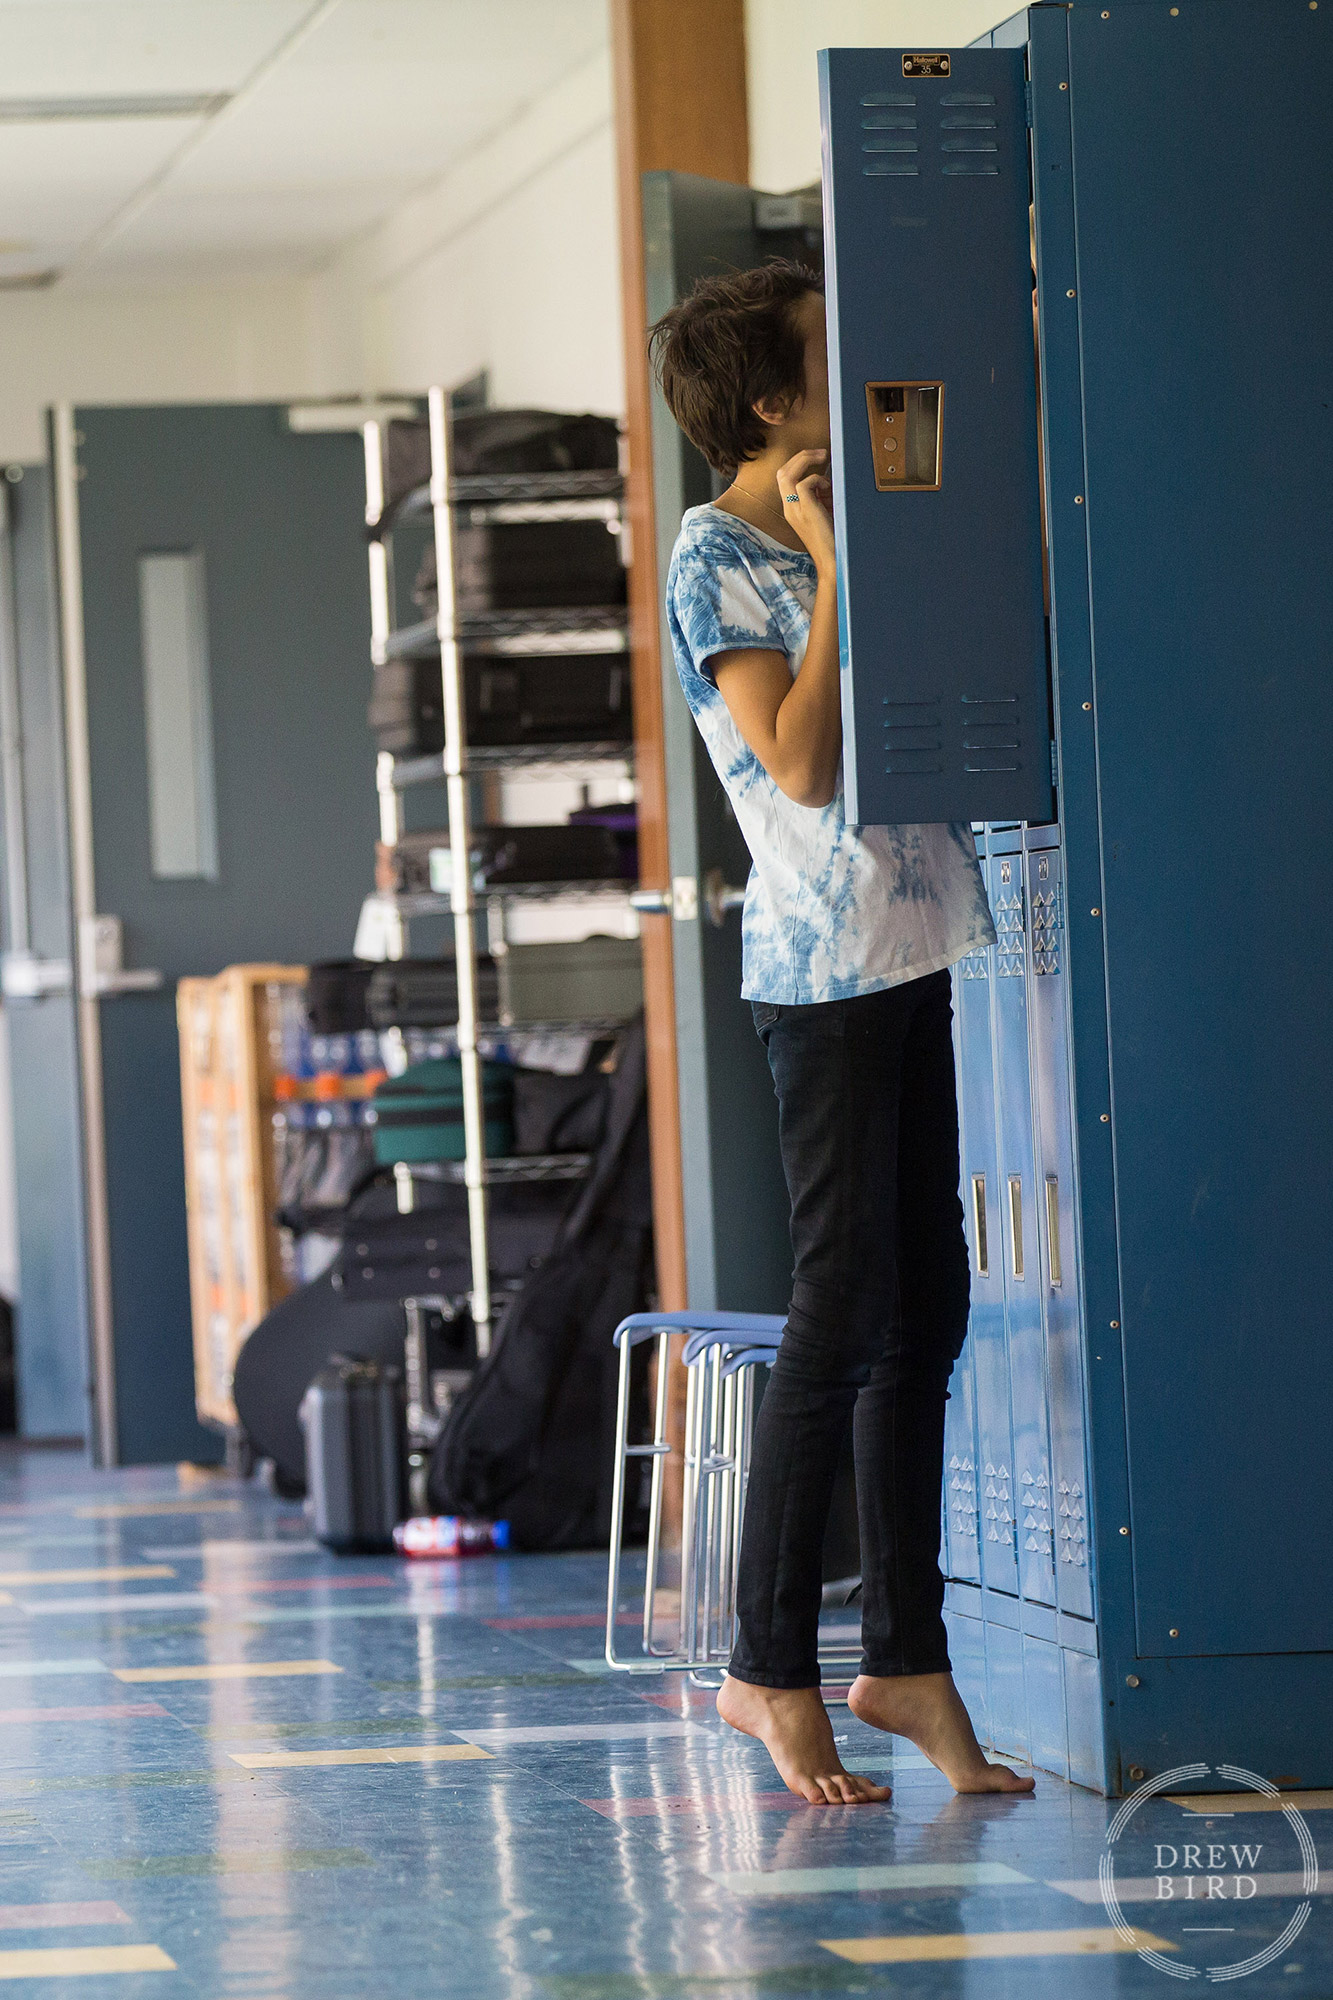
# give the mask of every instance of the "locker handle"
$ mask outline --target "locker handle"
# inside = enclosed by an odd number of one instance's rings
[[[977,1275],[984,1278],[989,1275],[987,1232],[986,1185],[984,1173],[972,1175],[972,1189]]]
[[[1012,1274],[1015,1280],[1024,1280],[1025,1273],[1022,1204],[1022,1179],[1020,1175],[1009,1175],[1008,1182],[1011,1234],[1011,1262]]]
[[[1058,1176],[1049,1173],[1045,1178],[1045,1190],[1047,1225],[1048,1278],[1051,1288],[1059,1288],[1062,1284],[1062,1260],[1061,1255]]]

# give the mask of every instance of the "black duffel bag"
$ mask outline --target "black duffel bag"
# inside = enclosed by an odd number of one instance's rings
[[[566,1152],[595,1152],[605,1131],[609,1078],[597,1069],[570,1076],[516,1067],[513,1073],[513,1117],[515,1154],[544,1155]]]
[[[348,1301],[394,1302],[417,1297],[458,1298],[472,1287],[467,1191],[461,1184],[416,1180],[416,1207],[408,1214],[399,1213],[393,1179],[382,1172],[350,1203],[343,1227],[343,1244],[330,1273],[335,1290]],[[551,1252],[567,1213],[580,1190],[576,1182],[502,1184],[491,1189],[488,1204],[488,1242],[492,1280],[498,1285],[512,1285],[529,1278]]]

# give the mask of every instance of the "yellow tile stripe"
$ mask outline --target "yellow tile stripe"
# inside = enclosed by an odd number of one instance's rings
[[[215,1513],[236,1513],[241,1511],[241,1502],[234,1500],[213,1500],[203,1501],[178,1500],[172,1501],[133,1503],[99,1503],[76,1507],[73,1512],[76,1519],[114,1519],[148,1517],[163,1515]]]
[[[113,1676],[128,1683],[154,1683],[178,1681],[218,1681],[273,1677],[338,1674],[342,1668],[326,1660],[310,1660],[243,1662],[116,1669]]]
[[[0,1980],[88,1975],[177,1969],[174,1961],[156,1945],[132,1945],[128,1946],[90,1946],[0,1950]]]
[[[1239,1792],[1211,1794],[1166,1795],[1170,1802],[1196,1814],[1219,1816],[1281,1811],[1289,1806],[1302,1811],[1317,1810],[1333,1810],[1333,1789],[1313,1789],[1302,1791],[1286,1791],[1273,1798],[1263,1794]]]
[[[247,1769],[330,1767],[391,1764],[395,1765],[428,1764],[490,1758],[492,1754],[472,1744],[454,1743],[303,1751],[230,1753],[232,1761]]]
[[[131,1580],[172,1578],[177,1574],[173,1568],[160,1564],[0,1572],[0,1586],[16,1586],[58,1583],[114,1582]]]
[[[820,1941],[823,1948],[855,1964],[877,1964],[939,1960],[1076,1955],[1136,1951],[1147,1947],[1166,1952],[1178,1948],[1146,1931],[1135,1930],[1129,1940],[1110,1928],[1077,1929],[909,1936],[903,1935]]]

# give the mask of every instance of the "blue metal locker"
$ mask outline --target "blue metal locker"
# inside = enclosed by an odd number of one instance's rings
[[[992,1053],[991,997],[996,957],[992,948],[964,958],[955,975],[955,1004],[958,1018],[960,1129],[963,1199],[970,1250],[972,1308],[966,1352],[970,1352],[976,1410],[976,1446],[972,1468],[974,1487],[959,1486],[959,1503],[974,1499],[977,1510],[979,1575],[991,1588],[1014,1593],[1017,1574],[1012,1498],[1012,1441],[1010,1429],[1003,1268],[1003,1239],[999,1208]]]
[[[1001,945],[956,969],[964,1198],[974,1270],[970,1358],[980,1518],[977,1575],[967,1575],[959,1489],[945,1488],[950,1642],[971,1701],[985,1679],[987,1740],[1111,1793],[1185,1762],[1242,1765],[1288,1786],[1333,1784],[1333,1542],[1292,1528],[1325,1520],[1333,1316],[1318,1257],[1333,1196],[1327,1129],[1333,1050],[1325,1020],[1333,957],[1318,871],[1333,765],[1333,507],[1333,281],[1333,10],[1300,0],[1209,0],[1209,4],[1036,4],[972,51],[836,50],[821,58],[836,507],[840,541],[849,802],[860,818],[991,819],[982,841]],[[985,772],[986,806],[968,809],[963,738],[998,749],[999,728],[949,734],[973,669],[965,622],[993,616],[994,654],[1019,690],[1017,633],[1041,634],[1042,591],[1025,528],[1036,500],[1037,411],[1022,386],[1015,300],[1029,297],[1028,245],[1012,224],[1031,177],[1052,741],[1033,671],[1022,685],[1021,773]],[[1049,757],[1057,804],[1017,794]],[[960,1397],[946,1457],[969,1428]]]
[[[820,57],[836,531],[843,551],[844,774],[848,820],[861,824],[1050,817],[1051,792],[1046,648],[1044,639],[1028,239],[1029,198],[1022,52],[961,54],[944,80],[907,78],[898,57],[878,50],[832,51]],[[913,577],[913,590],[883,595],[884,562]],[[937,258],[948,244],[947,278]]]
[[[1027,1601],[1055,1605],[1054,1519],[1047,1431],[1041,1273],[1028,1049],[1030,957],[1021,833],[994,837],[989,865],[992,904],[998,936],[993,1004],[994,1065],[999,1188],[1004,1246],[1003,1270],[1013,1453],[1011,1487],[1020,1595]]]

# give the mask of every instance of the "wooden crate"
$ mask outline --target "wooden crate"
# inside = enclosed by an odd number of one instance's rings
[[[177,994],[197,1413],[202,1421],[229,1429],[237,1424],[231,1384],[237,1353],[253,1327],[291,1287],[284,1274],[274,1213],[277,1197],[273,1134],[276,1004],[281,987],[305,983],[305,968],[276,965],[242,965],[228,968],[214,978],[181,979]]]

